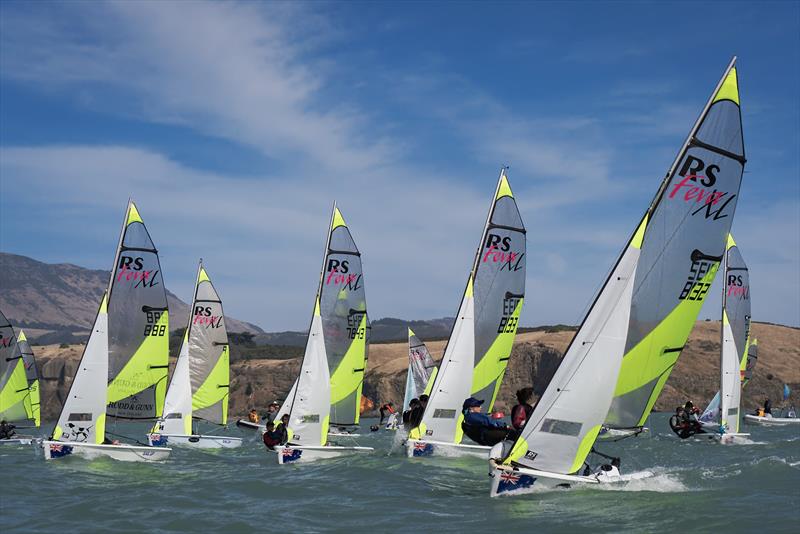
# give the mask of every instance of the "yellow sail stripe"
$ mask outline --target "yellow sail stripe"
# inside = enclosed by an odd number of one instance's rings
[[[345,227],[347,226],[343,217],[338,207],[335,207],[333,217],[331,228],[331,232],[337,228],[341,226]]]
[[[506,196],[513,198],[513,194],[507,179],[504,172],[500,178],[500,182],[498,187],[498,191],[495,200],[498,200],[503,197]]]
[[[202,282],[206,281],[210,282],[210,279],[207,273],[203,267],[201,267],[199,272],[198,279],[198,284]]]
[[[141,217],[135,204],[131,200],[129,207],[128,216],[126,222],[126,226],[131,224],[135,222],[144,223]]]
[[[325,446],[328,440],[328,437],[330,414],[326,414],[322,422],[321,429],[321,445]]]
[[[153,327],[157,333],[161,331],[160,327],[164,326],[165,335],[157,336],[147,336],[132,357],[108,386],[107,399],[108,403],[116,402],[146,389],[151,386],[156,385],[156,416],[162,416],[166,388],[167,368],[162,366],[168,365],[168,311],[163,311],[157,323]]]
[[[680,352],[663,352],[667,349],[682,347],[686,342],[705,299],[705,295],[697,300],[683,300],[663,319],[661,323],[624,356],[615,391],[615,397],[621,396],[637,389],[657,379],[657,384],[637,425],[640,426],[644,424],[667,379],[672,368],[678,359]],[[716,262],[709,270],[700,282],[711,286],[719,266]]]
[[[439,369],[438,367],[434,367],[429,378],[423,393],[424,394],[429,396],[436,378]]]
[[[37,379],[32,382],[29,386],[29,393],[25,398],[25,408],[29,419],[33,420],[36,427],[39,427],[41,422],[40,398],[39,387],[39,380]]]
[[[575,458],[571,467],[569,473],[574,473],[580,469],[586,459],[592,448],[601,429],[602,425],[596,425],[587,432],[581,441],[576,454]]]
[[[513,325],[510,331],[505,331],[497,336],[494,341],[473,371],[473,379],[471,389],[472,395],[495,383],[494,392],[490,402],[486,408],[489,412],[492,408],[504,373],[506,368],[515,337],[524,299],[520,298],[513,313],[509,319],[509,323]]]
[[[365,341],[366,335],[360,338],[357,334],[347,351],[340,362],[338,366],[331,375],[330,383],[331,387],[331,403],[334,404],[343,400],[358,390],[363,380],[363,371],[356,372],[355,369],[364,369],[365,345]],[[365,332],[367,319],[366,314],[363,314],[357,332]],[[356,412],[359,413],[358,402]],[[355,398],[361,399],[360,395]]]
[[[637,249],[641,249],[646,229],[647,228],[648,216],[646,215],[638,228],[635,233],[630,246]]]
[[[731,68],[722,85],[712,101],[712,103],[722,100],[730,100],[739,105],[740,101],[739,100],[738,81],[737,76],[736,67]]]
[[[229,370],[229,353],[228,346],[224,345],[216,363],[209,374],[206,379],[192,396],[192,410],[195,411],[213,406],[219,402],[223,402],[222,419],[222,424],[227,424],[227,406],[229,394],[229,383],[230,379]]]

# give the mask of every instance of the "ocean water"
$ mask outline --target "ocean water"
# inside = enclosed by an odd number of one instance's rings
[[[347,457],[310,464],[278,466],[274,454],[267,453],[257,436],[231,427],[225,433],[247,436],[242,448],[215,453],[175,448],[169,461],[158,464],[124,463],[106,459],[87,461],[75,457],[46,462],[35,448],[0,447],[0,532],[115,532],[395,532],[550,532],[663,531],[800,532],[800,428],[743,426],[743,432],[752,432],[749,444],[723,446],[706,439],[680,440],[669,431],[666,414],[654,414],[650,421],[651,435],[600,445],[601,451],[622,456],[623,473],[651,470],[656,476],[617,487],[552,490],[523,496],[489,499],[488,463],[478,458],[407,459],[393,432],[366,430],[375,421],[363,421],[366,434],[357,441],[377,449],[373,455]],[[116,433],[143,436],[145,425],[118,424]]]

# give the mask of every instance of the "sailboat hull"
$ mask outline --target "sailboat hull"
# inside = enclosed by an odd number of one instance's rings
[[[26,436],[24,437],[17,437],[9,439],[4,439],[0,440],[0,446],[23,446],[30,445],[36,438]]]
[[[800,425],[800,418],[766,417],[757,416],[757,415],[748,414],[743,417],[745,423],[756,425],[773,426],[796,425]]]
[[[188,447],[204,449],[235,448],[241,447],[242,439],[237,437],[205,435],[176,435],[160,433],[158,434],[148,434],[148,439],[150,446],[161,447],[168,446],[173,446]]]
[[[509,471],[494,466],[489,474],[492,479],[490,497],[519,495],[537,492],[542,490],[567,489],[577,486],[590,486],[625,483],[635,480],[653,477],[653,472],[645,471],[632,474],[605,478],[596,474],[587,476],[569,475],[519,467]]]
[[[597,440],[610,441],[616,441],[641,434],[649,434],[649,428],[645,427],[630,429],[617,429],[603,426],[598,436]]]
[[[108,457],[118,461],[139,462],[153,462],[167,460],[172,450],[171,448],[141,446],[94,444],[87,443],[54,441],[44,440],[42,444],[46,461],[71,456],[78,456],[88,459],[94,459],[102,457]]]
[[[338,446],[276,446],[275,450],[279,464],[304,463],[356,454],[366,454],[374,452],[374,448],[355,446],[350,447]]]
[[[266,426],[261,424],[255,423],[244,419],[240,419],[236,421],[236,426],[242,429],[248,430],[259,431],[263,433],[266,429]]]
[[[408,458],[416,458],[436,456],[439,457],[456,457],[471,456],[483,458],[488,458],[491,447],[478,445],[449,443],[430,440],[418,440],[408,439],[405,445]]]

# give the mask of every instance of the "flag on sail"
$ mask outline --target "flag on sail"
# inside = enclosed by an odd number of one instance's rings
[[[325,349],[330,374],[331,404],[331,424],[342,425],[357,425],[360,417],[360,404],[363,381],[368,354],[369,329],[361,256],[339,209],[334,206],[318,297]]]
[[[613,428],[637,428],[644,424],[687,340],[720,264],[736,206],[745,162],[737,72],[734,58],[690,133],[643,220],[643,239],[636,273],[624,356],[606,425]]]
[[[727,238],[723,291],[720,379],[721,388],[720,401],[720,427],[727,432],[736,434],[739,430],[740,417],[741,377],[741,362],[746,358],[751,322],[751,305],[748,269],[730,233]]]
[[[108,289],[108,335],[109,339],[108,416],[135,419],[155,418],[161,415],[166,391],[168,368],[168,344],[169,332],[167,299],[157,250],[134,203],[129,201]]]
[[[732,62],[662,184],[651,206],[632,235],[585,317],[548,386],[504,462],[562,474],[576,473],[584,464],[605,421],[622,426],[635,427],[644,421],[689,333],[724,252],[744,164],[735,69]],[[735,117],[731,117],[729,103],[734,106]],[[732,134],[738,134],[739,144],[732,140]]]
[[[517,328],[524,298],[526,263],[525,229],[504,169],[502,169],[460,307],[420,426],[409,433],[409,438],[416,439],[425,436],[439,441],[460,443],[463,437],[463,401],[471,396],[483,400],[488,411],[492,409],[507,365]]]
[[[409,327],[408,331],[409,353],[409,364],[402,412],[408,410],[410,401],[414,398],[418,398],[422,394],[430,394],[430,389],[437,373],[437,367],[425,344],[424,344]]]
[[[24,358],[21,353],[13,327],[3,313],[0,310],[0,419],[7,421],[23,421],[34,418],[28,409],[30,397],[30,393]]]

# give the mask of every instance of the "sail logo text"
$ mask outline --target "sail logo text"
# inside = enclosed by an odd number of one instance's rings
[[[334,267],[325,278],[325,284],[329,286],[332,282],[335,285],[343,285],[354,291],[359,289],[359,282],[361,278],[361,275],[356,273],[347,273],[345,269],[341,274],[338,267]],[[347,263],[346,261],[341,263]]]
[[[727,297],[738,297],[744,299],[749,299],[749,286],[743,284],[742,275],[729,274],[727,282]]]
[[[510,250],[511,246],[511,237],[503,237],[489,233],[485,246],[485,251],[482,256],[482,263],[502,263],[500,270],[507,269],[510,271],[518,271],[521,267],[522,259],[524,255]]]
[[[704,217],[707,219],[712,217],[716,220],[729,216],[723,213],[726,207],[736,196],[735,194],[726,197],[727,192],[709,189],[716,183],[717,179],[716,173],[720,171],[720,167],[716,165],[707,165],[697,157],[689,155],[686,159],[678,175],[684,178],[678,182],[673,184],[668,198],[672,199],[681,194],[684,202],[693,202],[700,206],[692,212],[693,216],[705,210]],[[699,174],[701,171],[705,171],[705,175]]]

